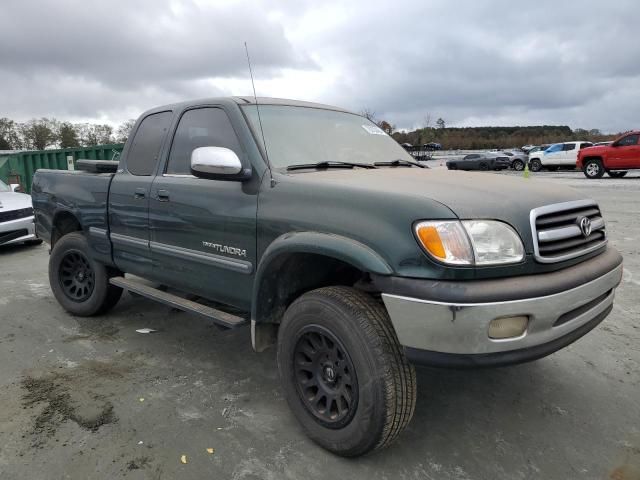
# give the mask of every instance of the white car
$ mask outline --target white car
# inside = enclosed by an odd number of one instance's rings
[[[529,169],[534,172],[541,171],[542,169],[555,170],[561,167],[565,167],[576,168],[577,154],[581,149],[593,146],[593,142],[583,141],[566,142],[553,144],[543,151],[541,150],[533,152],[529,156]]]
[[[43,241],[38,239],[35,234],[34,214],[30,195],[14,191],[20,186],[16,185],[9,186],[0,180],[0,246],[19,243],[39,244]]]

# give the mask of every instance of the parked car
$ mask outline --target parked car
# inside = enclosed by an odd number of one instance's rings
[[[511,150],[513,151],[505,151],[499,152],[509,157],[510,162],[510,166],[513,170],[520,171],[524,170],[525,166],[528,161],[528,155],[522,152]]]
[[[529,155],[529,169],[535,173],[544,169],[552,170],[556,170],[561,167],[575,169],[578,151],[585,148],[591,147],[594,143],[586,141],[571,141],[568,142],[553,144],[545,150],[535,152]]]
[[[596,146],[580,151],[578,155],[576,164],[578,168],[582,170],[586,177],[592,179],[597,178],[601,178],[605,172],[610,176],[614,178],[620,178],[625,176],[628,170],[635,169],[640,169],[640,147],[639,143],[640,131],[634,131],[625,134],[614,141],[609,145],[602,145]]]
[[[529,144],[521,147],[521,150],[526,153],[528,153],[536,146]]]
[[[446,161],[446,165],[449,170],[466,170],[464,171],[475,170],[485,171],[492,170],[502,170],[510,168],[511,164],[509,157],[500,152],[485,152],[481,153],[469,154],[460,159]]]
[[[34,215],[31,198],[29,195],[19,192],[19,185],[8,185],[0,180],[0,246],[20,243],[35,244],[42,243],[35,235]]]
[[[427,150],[440,150],[442,149],[442,145],[440,143],[434,142],[430,142],[423,145],[423,148]]]
[[[612,141],[603,141],[601,142],[597,142],[592,145],[594,146],[607,146],[612,144],[614,142]]]
[[[71,315],[102,315],[116,304],[124,288],[231,328],[251,324],[251,341],[256,352],[275,345],[283,394],[307,434],[320,445],[342,456],[356,456],[389,445],[410,422],[416,403],[416,378],[413,364],[456,367],[498,366],[536,360],[570,344],[598,325],[613,309],[614,291],[622,277],[622,256],[607,243],[604,218],[596,203],[571,190],[510,177],[423,168],[395,141],[366,118],[335,107],[290,100],[260,99],[259,118],[255,99],[231,97],[180,103],[148,110],[136,122],[118,162],[77,162],[78,167],[112,172],[37,170],[32,187],[38,234],[50,244],[49,281],[55,298]],[[215,308],[183,297],[190,294],[217,302]]]

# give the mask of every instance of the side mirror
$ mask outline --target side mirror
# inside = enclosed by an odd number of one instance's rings
[[[251,175],[251,169],[244,169],[236,153],[227,148],[210,146],[211,147],[201,147],[194,149],[191,155],[191,171],[196,177],[226,180],[247,180]]]
[[[20,184],[10,184],[11,191],[14,192],[18,193],[22,193],[24,192]]]

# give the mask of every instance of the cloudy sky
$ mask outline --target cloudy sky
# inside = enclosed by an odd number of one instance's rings
[[[45,116],[74,121],[98,121],[116,124],[157,105],[185,99],[224,95],[245,95],[251,93],[243,42],[248,41],[259,95],[284,97],[332,103],[358,111],[366,107],[402,129],[424,125],[425,116],[442,117],[452,126],[561,124],[613,132],[640,127],[637,114],[640,110],[640,27],[640,5],[634,0],[584,0],[580,2],[491,0],[362,0],[252,0],[0,0],[0,115],[19,120]]]

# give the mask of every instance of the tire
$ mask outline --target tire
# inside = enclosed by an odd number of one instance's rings
[[[590,179],[598,179],[602,177],[605,172],[601,162],[599,159],[590,159],[585,161],[583,167],[583,172],[586,177]]]
[[[519,159],[515,159],[512,163],[511,166],[513,170],[518,171],[523,171],[525,165],[523,161]]]
[[[279,328],[277,359],[279,374],[288,404],[308,436],[316,443],[335,454],[347,457],[355,457],[385,447],[394,441],[410,421],[414,411],[416,400],[416,381],[414,368],[407,361],[383,305],[368,295],[350,287],[335,286],[322,288],[304,294],[290,305]],[[335,400],[328,392],[340,392]],[[334,365],[339,368],[338,372],[333,371]]]
[[[489,169],[489,165],[487,163],[483,162],[479,164],[479,170],[484,171],[488,171]]]
[[[542,170],[542,165],[540,159],[536,158],[530,160],[529,165],[529,170],[533,172],[538,172]]]
[[[607,171],[607,173],[610,177],[615,178],[623,178],[629,172],[625,171]]]
[[[109,284],[109,278],[118,274],[114,271],[91,258],[88,243],[84,235],[78,232],[74,232],[64,236],[56,242],[52,250],[49,262],[49,279],[52,291],[57,300],[63,308],[74,315],[83,316],[91,316],[106,312],[115,306],[122,293],[122,289]]]

